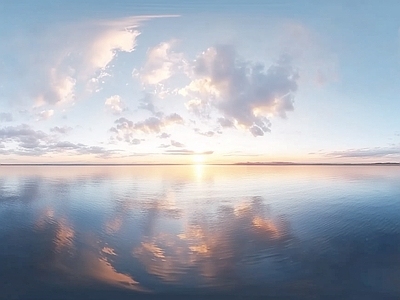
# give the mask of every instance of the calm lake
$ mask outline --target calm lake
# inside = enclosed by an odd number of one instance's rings
[[[0,299],[134,299],[138,297],[179,295],[222,298],[261,295],[282,299],[400,299],[400,166],[212,166],[195,165],[183,166],[0,166]]]

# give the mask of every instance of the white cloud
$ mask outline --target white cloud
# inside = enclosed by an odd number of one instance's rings
[[[133,75],[139,75],[139,76],[143,84],[155,85],[169,78],[177,71],[179,67],[183,62],[183,54],[174,52],[170,49],[174,46],[174,42],[164,42],[150,49],[147,54],[147,59],[145,64],[143,68],[138,72],[134,71]]]
[[[37,119],[36,119],[37,121],[46,120],[53,116],[54,114],[54,110],[50,109],[51,110],[44,110],[37,114]]]
[[[241,127],[248,129],[254,136],[259,136],[270,130],[270,123],[267,117],[278,115],[282,117],[286,117],[286,112],[293,110],[293,99],[297,88],[298,72],[292,67],[290,56],[283,56],[274,64],[266,70],[263,64],[245,61],[240,58],[232,46],[220,45],[208,49],[196,58],[192,67],[192,82],[178,92],[189,99],[186,105],[188,109],[197,114],[209,117],[210,111],[215,111],[224,117],[219,119],[220,124],[226,126],[234,123]]]
[[[3,142],[9,143],[9,142],[13,143],[17,143],[20,148],[28,149],[32,149],[38,147],[38,146],[51,141],[50,137],[42,131],[36,131],[26,124],[23,124],[18,126],[9,126],[0,128],[0,137]]]
[[[138,29],[141,23],[154,17],[132,17],[108,21],[98,21],[67,23],[59,23],[45,29],[35,31],[32,35],[27,33],[23,41],[18,41],[19,45],[12,45],[8,47],[18,49],[9,55],[15,55],[15,68],[25,75],[23,78],[19,77],[10,80],[17,80],[26,87],[17,92],[21,99],[28,97],[34,101],[36,106],[47,104],[54,104],[73,100],[82,95],[85,88],[90,85],[90,90],[98,90],[94,85],[101,84],[97,77],[104,77],[105,72],[119,52],[131,52],[135,50],[137,37],[140,33]]]
[[[117,115],[124,111],[125,109],[125,105],[121,100],[120,96],[119,95],[115,95],[106,99],[105,104],[106,108],[112,113]]]
[[[161,132],[166,127],[179,124],[183,124],[184,122],[181,116],[175,113],[171,113],[173,114],[157,117],[153,116],[146,119],[142,121],[134,122],[125,118],[120,118],[115,121],[116,126],[111,128],[110,131],[116,135],[116,139],[121,141],[123,140],[129,143],[134,143],[132,142],[137,134],[157,134]]]
[[[34,90],[35,102],[35,107],[39,107],[48,103],[52,104],[72,101],[75,97],[75,90],[76,80],[68,75],[59,71],[57,68],[51,68],[47,70],[43,70],[43,80],[46,80],[46,82],[40,82],[35,91]]]
[[[22,124],[17,126],[9,126],[0,128],[0,139],[7,145],[11,145],[13,146],[0,151],[0,154],[9,155],[15,154],[22,156],[39,156],[51,154],[71,154],[78,155],[91,154],[97,157],[107,158],[118,151],[110,150],[100,146],[91,146],[79,143],[74,143],[67,141],[60,141],[56,135],[51,135],[39,130],[35,130],[30,126],[26,124]],[[61,128],[56,127],[51,130],[52,132],[63,131]]]
[[[102,69],[106,68],[108,64],[112,61],[118,51],[127,52],[132,52],[136,45],[136,39],[140,33],[136,30],[129,30],[121,28],[111,28],[104,31],[98,35],[97,39],[93,40],[90,48],[86,51],[86,55],[90,63],[90,67],[94,70]]]
[[[161,129],[164,125],[164,121],[159,118],[155,117],[150,117],[142,121],[140,121],[134,124],[133,127],[136,131],[139,131],[147,134],[150,133],[159,133]]]

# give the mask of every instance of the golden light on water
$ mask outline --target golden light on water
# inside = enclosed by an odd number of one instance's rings
[[[196,164],[192,167],[194,167],[194,173],[197,180],[198,181],[202,181],[203,176],[204,172],[204,167],[206,167],[202,164]]]

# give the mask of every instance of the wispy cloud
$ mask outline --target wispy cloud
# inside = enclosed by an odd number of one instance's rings
[[[155,96],[156,95],[146,92],[143,97],[139,100],[139,104],[138,108],[141,109],[149,111],[152,115],[157,116],[162,115],[162,114],[154,104],[154,100]]]
[[[341,151],[335,151],[324,154],[327,156],[339,158],[388,158],[393,157],[400,158],[400,147],[376,147],[374,148],[368,148],[352,149]]]
[[[186,146],[184,144],[174,140],[171,140],[170,142],[172,146],[179,148],[182,148]]]
[[[198,128],[195,128],[194,130],[197,134],[208,137],[213,137],[215,134],[215,132],[210,130],[208,131],[202,131]]]
[[[192,150],[184,149],[175,149],[173,150],[167,150],[162,154],[171,155],[210,155],[214,153],[214,151],[209,151],[197,152]]]
[[[134,16],[130,17],[108,20],[95,20],[83,22],[67,23],[57,23],[45,30],[38,30],[33,34],[28,35],[22,42],[18,40],[19,46],[14,48],[20,49],[11,55],[15,55],[15,67],[25,74],[24,88],[18,92],[23,97],[32,99],[36,105],[55,104],[77,100],[77,98],[86,85],[96,83],[96,80],[90,81],[94,78],[101,77],[119,52],[133,52],[136,46],[137,38],[140,34],[139,28],[143,22],[153,19],[158,16]],[[28,55],[20,55],[27,47],[31,50]]]

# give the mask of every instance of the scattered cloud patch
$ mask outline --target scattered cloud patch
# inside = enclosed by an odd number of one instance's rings
[[[73,130],[71,127],[67,126],[60,127],[58,126],[54,126],[56,127],[50,128],[50,132],[56,133],[60,134],[65,135],[69,133]]]
[[[141,109],[146,110],[150,112],[154,115],[158,115],[159,114],[153,102],[154,95],[150,93],[145,93],[144,97],[139,101],[139,107],[137,108]]]
[[[166,80],[172,76],[178,69],[180,64],[182,64],[183,60],[183,54],[172,51],[172,48],[175,42],[163,42],[152,48],[148,50],[147,55],[147,59],[145,64],[143,68],[138,72],[134,71],[134,75],[138,74],[143,84],[154,85]]]
[[[122,101],[120,96],[119,95],[115,95],[106,99],[105,104],[106,109],[110,112],[116,115],[122,114],[121,113],[125,110],[126,110],[125,104]]]
[[[26,124],[15,126],[9,126],[0,128],[0,138],[2,141],[4,146],[1,152],[4,155],[9,155],[14,154],[24,156],[39,156],[53,154],[81,155],[86,154],[92,154],[97,156],[95,157],[108,157],[118,152],[114,150],[109,150],[99,146],[90,146],[79,143],[76,144],[68,141],[59,141],[58,138],[53,135],[49,135],[42,131],[33,129]],[[7,144],[11,144],[13,147],[7,147]]]
[[[186,146],[184,144],[174,140],[171,140],[170,142],[173,147],[182,148]]]
[[[132,141],[137,134],[157,134],[161,132],[165,128],[172,125],[183,124],[184,122],[181,116],[175,113],[159,117],[152,116],[146,119],[138,122],[134,122],[125,118],[120,118],[115,121],[116,126],[111,128],[110,131],[116,135],[116,139],[120,141],[124,140],[129,143],[132,143]]]
[[[46,120],[53,116],[54,114],[54,110],[50,109],[51,110],[44,110],[37,114],[37,119],[35,120],[39,121]]]
[[[152,117],[148,118],[143,121],[138,122],[133,125],[133,129],[137,130],[135,131],[140,131],[147,134],[152,133],[159,133],[164,125],[164,121],[159,118],[155,117]]]
[[[163,139],[169,138],[171,135],[164,132],[158,136],[158,138]]]
[[[42,131],[36,131],[32,129],[29,125],[24,124],[17,126],[10,126],[4,127],[0,129],[0,137],[3,143],[7,143],[12,142],[17,143],[19,148],[29,149],[33,149],[52,141],[51,140],[50,137]]]
[[[199,128],[195,128],[194,131],[198,134],[208,137],[211,137],[215,135],[215,132],[213,131],[201,131]]]
[[[56,24],[51,27],[42,28],[38,27],[34,34],[26,34],[26,40],[10,47],[18,50],[13,53],[16,61],[15,68],[26,75],[24,84],[26,88],[16,92],[22,97],[27,97],[34,100],[37,107],[46,104],[57,104],[77,100],[83,95],[82,91],[87,92],[88,85],[91,91],[99,90],[98,86],[110,73],[111,64],[120,52],[130,53],[135,50],[140,25],[154,17],[135,17],[122,18],[111,20],[101,20],[69,23],[65,22]],[[24,55],[27,47],[31,50],[28,55]],[[16,72],[14,76],[20,76]]]
[[[172,114],[167,115],[162,119],[164,119],[164,123],[169,124],[182,124],[184,123],[183,119],[180,115],[176,113],[172,113]]]
[[[60,74],[62,72],[59,67],[49,67],[48,69],[42,70],[42,74],[36,78],[32,79],[34,84],[32,95],[35,100],[35,106],[38,107],[42,106],[46,104],[52,104],[69,102],[75,99],[75,91],[76,79],[70,76],[69,72]]]
[[[168,144],[162,144],[157,147],[159,148],[168,148],[172,145]]]
[[[137,139],[135,138],[131,140],[131,144],[136,145],[140,144],[142,140],[141,139]]]

